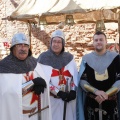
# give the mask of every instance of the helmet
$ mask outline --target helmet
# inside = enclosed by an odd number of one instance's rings
[[[29,40],[25,35],[26,34],[21,33],[17,33],[13,36],[11,46],[12,47],[17,44],[25,44],[30,45],[30,41]]]
[[[61,37],[59,38],[65,39],[65,37],[64,33],[60,30],[55,30],[52,34],[52,38],[57,37]]]
[[[59,37],[62,38],[62,43],[63,47],[61,52],[65,51],[64,50],[65,42],[65,35],[64,34],[61,30],[57,29],[59,30],[55,30],[52,34],[51,38],[51,42],[50,46],[51,48],[53,38],[55,37]]]

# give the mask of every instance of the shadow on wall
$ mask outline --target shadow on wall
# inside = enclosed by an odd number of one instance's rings
[[[47,33],[43,30],[41,30],[38,28],[32,28],[31,30],[31,34],[33,35],[30,35],[34,37],[31,38],[31,42],[32,48],[33,56],[37,58],[39,55],[41,53],[49,49],[51,37],[47,34],[49,33]]]

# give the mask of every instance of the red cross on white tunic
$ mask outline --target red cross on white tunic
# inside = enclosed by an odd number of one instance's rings
[[[65,84],[66,86],[66,81],[65,76],[68,77],[72,77],[72,76],[68,70],[67,69],[66,71],[64,66],[63,68],[59,70],[56,69],[52,69],[52,72],[51,77],[59,76],[59,86],[61,84]]]
[[[27,82],[28,81],[35,79],[34,78],[33,71],[31,72],[25,74],[27,75],[24,76]],[[32,98],[30,104],[34,103],[37,99],[38,102],[38,97],[33,91],[32,93]],[[32,91],[27,92],[30,93]],[[30,73],[31,73],[31,74],[30,75]]]

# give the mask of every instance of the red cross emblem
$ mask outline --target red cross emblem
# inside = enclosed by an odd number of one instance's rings
[[[74,87],[75,85],[73,81],[71,84],[71,87]]]
[[[55,90],[55,86],[51,86],[50,89],[51,90]]]
[[[68,77],[72,77],[72,76],[68,70],[67,69],[66,71],[64,66],[63,68],[59,70],[56,69],[52,69],[52,72],[51,77],[59,76],[59,86],[61,84],[65,84],[66,86],[66,81],[65,76]]]
[[[33,71],[31,72],[25,74],[27,75],[24,76],[26,80],[26,81],[30,81],[30,80],[34,79]],[[34,94],[34,92],[32,92],[32,98],[30,104],[34,103],[37,99],[38,101],[38,95]],[[31,92],[30,90],[27,94]]]

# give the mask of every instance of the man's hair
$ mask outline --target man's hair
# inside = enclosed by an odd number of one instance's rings
[[[94,34],[93,39],[95,35],[101,35],[101,34],[105,36],[106,39],[106,37],[105,33],[101,32],[102,31],[98,31]]]

